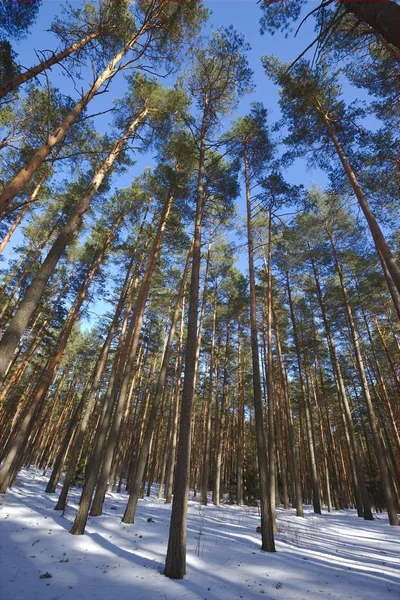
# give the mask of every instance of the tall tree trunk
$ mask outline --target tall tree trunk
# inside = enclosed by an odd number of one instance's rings
[[[240,327],[239,316],[237,322],[238,326],[238,348],[237,352],[238,356],[238,422],[237,459],[237,469],[236,473],[237,483],[236,493],[237,497],[237,505],[244,505],[244,492],[243,488],[244,470],[244,456],[245,448],[244,444],[245,436],[244,391],[243,369],[241,357],[240,333]]]
[[[136,353],[143,321],[145,308],[152,277],[161,246],[164,232],[173,201],[174,196],[171,190],[164,205],[156,234],[153,243],[146,269],[135,304],[124,348],[122,352],[112,393],[115,408],[107,440],[105,444],[101,470],[98,479],[96,492],[90,512],[91,516],[98,516],[102,514],[102,508],[109,475],[111,470],[112,462],[124,411],[128,397],[129,385],[135,364]],[[87,518],[85,507],[78,511],[76,522],[70,532],[79,535],[83,533]]]
[[[61,141],[92,99],[93,99],[105,82],[115,75],[117,69],[120,62],[140,37],[149,27],[149,23],[145,23],[113,58],[101,74],[94,82],[68,115],[63,120],[57,128],[48,138],[43,146],[37,150],[29,162],[13,179],[9,184],[5,186],[0,194],[0,215],[6,210],[15,196],[21,191],[24,186],[32,177],[49,155],[55,145]],[[155,18],[155,10],[152,18]]]
[[[350,439],[351,447],[351,456],[355,463],[356,476],[354,479],[354,490],[358,512],[358,516],[362,517],[366,520],[373,520],[364,473],[361,462],[359,449],[354,429],[350,406],[348,400],[341,369],[336,353],[336,350],[327,314],[324,298],[323,298],[318,269],[309,245],[310,253],[310,257],[317,291],[317,295],[321,310],[334,376],[339,398],[345,413],[345,427]]]
[[[290,314],[292,324],[294,341],[296,350],[296,354],[299,372],[299,376],[304,410],[306,421],[306,430],[309,452],[311,474],[311,478],[313,493],[313,504],[315,513],[321,514],[320,491],[319,479],[317,470],[316,455],[313,438],[312,421],[309,396],[305,388],[300,355],[300,349],[293,303],[292,298],[292,294],[289,277],[289,272],[286,270],[286,284],[288,295]]]
[[[225,345],[225,354],[223,374],[222,384],[221,401],[218,413],[218,427],[215,442],[214,484],[213,489],[213,505],[220,505],[221,491],[221,471],[224,433],[226,418],[227,387],[228,379],[228,367],[230,350],[229,346],[230,340],[230,324],[228,321],[227,325]]]
[[[263,256],[267,279],[267,366],[267,375],[266,379],[267,385],[268,411],[268,448],[269,470],[271,509],[274,526],[274,530],[276,530],[276,508],[275,510],[277,488],[276,483],[277,476],[276,455],[276,444],[275,401],[273,379],[272,339],[272,242],[272,203],[268,213],[268,233],[267,256],[267,264],[265,264],[265,256]]]
[[[170,578],[177,579],[182,579],[186,571],[186,532],[190,471],[191,433],[193,399],[195,394],[196,364],[198,338],[197,325],[199,302],[199,287],[200,277],[202,216],[204,201],[205,155],[206,151],[207,113],[208,106],[207,101],[203,114],[200,138],[199,169],[198,175],[194,240],[189,302],[184,379],[181,406],[181,413],[175,483],[165,568],[165,575]]]
[[[80,290],[75,301],[70,310],[67,318],[58,340],[56,349],[53,355],[41,376],[40,382],[13,444],[8,454],[5,458],[0,474],[0,489],[5,491],[8,486],[11,485],[16,475],[15,465],[19,462],[19,456],[25,447],[33,426],[36,419],[36,413],[45,397],[53,377],[55,369],[61,359],[73,328],[79,316],[80,310],[95,275],[103,261],[106,252],[124,215],[120,215],[110,232],[99,255],[90,270],[83,285]]]
[[[295,437],[292,412],[287,381],[286,371],[283,357],[278,324],[275,312],[273,311],[275,326],[275,335],[278,357],[280,373],[284,402],[284,408],[286,415],[288,426],[288,433],[290,450],[292,466],[296,509],[296,515],[302,517],[304,516],[302,503],[302,490],[297,461],[295,443]]]
[[[58,224],[58,220],[49,230],[40,242],[35,252],[32,257],[28,259],[28,261],[13,288],[8,294],[8,297],[5,303],[4,303],[0,312],[0,319],[3,319],[7,311],[14,299],[16,293],[21,286],[23,282],[27,276],[32,266],[37,260],[41,254],[42,251],[56,229]],[[4,378],[7,371],[9,365],[7,367],[3,375]],[[1,330],[2,332],[6,325],[4,325]]]
[[[336,266],[340,281],[351,336],[355,353],[356,361],[361,382],[362,389],[368,412],[376,459],[378,463],[379,470],[382,488],[388,513],[389,521],[390,525],[397,526],[399,525],[397,514],[390,486],[387,468],[383,453],[378,431],[376,415],[374,410],[364,366],[359,343],[359,339],[355,328],[355,324],[350,303],[347,289],[345,283],[343,270],[339,258],[332,232],[327,227],[327,232],[330,240],[334,256]]]
[[[125,144],[146,116],[149,109],[145,108],[132,120],[124,134],[115,145],[101,167],[94,176],[85,194],[79,202],[73,214],[66,225],[62,229],[22,300],[0,343],[0,377],[3,377],[12,358],[13,353],[25,331],[30,319],[40,300],[46,285],[66,247],[70,242],[81,223],[84,215],[104,178],[121,152]]]
[[[80,501],[79,509],[75,519],[71,533],[80,535],[84,533],[91,501],[96,483],[114,407],[112,393],[116,377],[117,371],[127,327],[137,285],[136,273],[140,272],[142,265],[145,250],[143,250],[131,282],[127,284],[130,295],[123,322],[120,336],[106,392],[104,398],[102,412],[96,429],[89,460],[86,469],[85,478]],[[114,331],[119,319],[119,315],[122,310],[125,298],[121,295],[113,322],[103,348],[96,374],[96,378],[89,402],[94,401],[108,354]],[[63,503],[66,499],[68,490],[63,489],[56,508],[63,509]],[[89,415],[87,411],[81,425],[83,432],[79,434],[82,440],[88,423]],[[74,449],[74,459],[78,460],[79,447]],[[73,472],[68,471],[66,480],[73,477]]]
[[[145,469],[149,454],[150,444],[156,424],[160,404],[163,394],[175,332],[183,297],[185,290],[187,277],[192,250],[191,248],[188,254],[172,319],[161,368],[145,432],[143,441],[135,467],[135,473],[130,485],[130,492],[129,499],[122,520],[125,523],[133,523]]]
[[[177,351],[177,356],[175,376],[175,388],[174,397],[172,401],[172,409],[173,413],[172,418],[172,428],[170,445],[168,455],[166,482],[165,491],[165,503],[168,504],[172,502],[172,494],[175,469],[175,464],[177,445],[178,426],[181,385],[182,359],[183,336],[185,316],[185,300],[186,296],[184,294],[182,301],[182,305],[180,329]]]
[[[379,258],[382,257],[393,280],[399,294],[400,294],[400,269],[392,253],[376,220],[375,216],[368,203],[354,172],[347,159],[329,119],[325,113],[318,110],[322,115],[326,125],[328,133],[334,145],[339,158],[355,194],[359,204],[368,224],[372,237],[374,241]],[[366,4],[378,4],[374,2]],[[352,4],[361,4],[353,2]],[[391,291],[389,286],[389,292]]]
[[[268,464],[266,454],[266,442],[264,428],[264,423],[259,356],[257,321],[257,314],[254,265],[254,252],[253,231],[251,217],[251,204],[250,187],[249,164],[246,144],[244,144],[245,183],[246,191],[247,222],[250,298],[251,345],[252,351],[253,383],[253,392],[255,413],[256,438],[260,491],[261,517],[261,549],[270,552],[274,552],[275,548],[273,528],[273,517],[271,509],[269,489]]]
[[[212,317],[212,327],[210,352],[209,375],[207,400],[205,414],[206,412],[205,420],[203,465],[201,478],[200,491],[200,503],[203,505],[207,505],[208,499],[207,495],[208,489],[210,466],[211,436],[212,397],[214,386],[214,369],[215,347],[216,316],[217,302],[217,288],[214,292],[213,310]]]

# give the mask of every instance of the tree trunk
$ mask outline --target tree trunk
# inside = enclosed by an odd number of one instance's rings
[[[0,377],[4,376],[15,350],[28,325],[30,319],[40,300],[46,285],[66,247],[70,242],[81,223],[84,215],[104,178],[121,152],[125,144],[146,116],[148,111],[146,107],[139,115],[133,119],[124,134],[115,145],[101,167],[94,176],[86,192],[78,204],[73,214],[66,225],[62,229],[22,300],[0,343]]]
[[[184,295],[191,254],[191,248],[188,254],[172,319],[169,333],[162,364],[150,412],[143,441],[135,467],[135,473],[130,485],[130,492],[129,499],[122,520],[125,523],[134,523],[136,508],[145,469],[149,454],[150,444],[157,421],[157,416],[164,389],[175,332],[183,297]]]
[[[91,41],[100,37],[99,31],[86,36],[75,43],[44,61],[22,73],[15,76],[10,80],[0,86],[0,99],[8,93],[17,88],[24,83],[31,80],[44,71],[59,63],[64,59],[81,49]]]
[[[348,161],[341,146],[334,130],[330,122],[324,113],[323,116],[328,132],[351,185],[356,196],[359,204],[368,224],[372,236],[380,259],[382,257],[393,280],[399,294],[400,294],[400,270],[389,248],[381,230],[377,222],[374,214],[370,208],[355,174]],[[378,4],[378,2],[354,2],[350,4],[364,5],[373,4]],[[392,4],[390,2],[384,4]],[[396,7],[398,8],[400,12],[400,7]],[[391,291],[389,286],[389,292]]]
[[[55,146],[62,140],[76,120],[80,117],[85,108],[98,92],[105,82],[115,75],[116,69],[118,64],[148,27],[146,22],[113,58],[99,77],[94,82],[89,89],[60,124],[58,128],[50,135],[44,145],[39,149],[35,153],[29,162],[13,179],[9,184],[5,186],[0,194],[0,215],[6,210],[15,196],[21,191],[24,186],[32,177],[45,160]]]
[[[56,349],[53,355],[41,376],[41,380],[26,414],[14,443],[5,459],[0,475],[0,490],[5,489],[13,482],[16,472],[14,467],[26,445],[33,426],[35,423],[37,410],[45,397],[54,374],[55,369],[61,359],[73,328],[78,318],[80,310],[95,275],[103,261],[106,252],[124,215],[120,215],[110,232],[99,255],[90,270],[83,285],[80,290],[75,301],[70,310],[67,318],[58,340]]]
[[[310,405],[309,395],[306,391],[303,378],[299,344],[296,321],[295,317],[288,270],[286,272],[286,282],[291,319],[293,330],[293,334],[296,351],[297,362],[298,364],[300,384],[302,393],[303,404],[306,421],[306,431],[308,444],[311,473],[311,477],[313,493],[313,500],[314,512],[321,515],[320,490],[316,459],[316,454],[313,440],[312,419]]]
[[[198,176],[194,240],[188,317],[184,379],[181,406],[181,414],[174,493],[171,516],[168,544],[165,567],[165,575],[170,578],[177,579],[182,579],[186,571],[186,538],[187,506],[189,490],[191,439],[192,409],[195,390],[197,346],[198,340],[197,324],[199,303],[199,290],[201,255],[201,234],[204,197],[205,161],[206,143],[206,107],[203,114],[200,141],[199,168]]]
[[[243,479],[244,473],[244,454],[245,450],[244,441],[245,428],[244,401],[244,391],[243,370],[241,358],[240,331],[239,317],[238,320],[238,429],[237,452],[237,469],[236,473],[237,481],[237,490],[236,492],[238,505],[244,505],[244,500]]]
[[[249,165],[246,144],[244,144],[245,183],[246,189],[247,223],[250,296],[251,345],[252,351],[253,383],[253,390],[255,413],[256,439],[258,461],[261,513],[261,549],[270,552],[274,552],[275,548],[273,528],[273,518],[271,509],[269,489],[268,466],[266,454],[266,442],[265,438],[261,382],[258,339],[254,263],[254,252],[253,233],[251,217],[251,206]]]
[[[227,326],[225,346],[225,355],[223,375],[222,386],[221,401],[217,416],[218,418],[218,425],[215,443],[214,481],[213,492],[213,505],[220,505],[221,491],[221,470],[224,433],[226,418],[227,381],[228,377],[229,350],[230,336],[230,324],[228,321]]]
[[[378,430],[376,417],[369,389],[359,343],[359,339],[355,328],[355,324],[342,269],[332,232],[327,229],[333,252],[336,266],[339,277],[352,340],[363,393],[368,412],[375,453],[378,464],[382,487],[388,513],[389,521],[390,525],[399,526],[396,509],[390,487],[387,468],[383,453]]]
[[[353,14],[360,20],[368,25],[389,43],[399,49],[400,47],[400,6],[391,0],[359,1],[339,0],[343,5],[347,11]]]
[[[205,427],[204,436],[205,434],[204,447],[203,464],[200,488],[200,504],[207,505],[208,499],[207,495],[208,489],[210,466],[211,438],[211,433],[212,399],[214,384],[214,369],[215,347],[216,316],[217,300],[217,288],[214,291],[214,297],[212,319],[212,327],[211,340],[210,357],[209,372],[208,391],[206,408]]]
[[[364,472],[362,468],[359,449],[354,429],[353,421],[341,370],[336,354],[336,350],[329,322],[320,284],[318,270],[312,253],[310,251],[310,258],[313,270],[317,293],[322,315],[334,376],[339,398],[345,412],[345,425],[350,439],[352,456],[355,463],[356,477],[354,480],[354,490],[358,512],[358,516],[362,517],[366,520],[373,520],[368,494],[366,486]]]
[[[124,409],[128,396],[129,385],[134,367],[135,358],[141,332],[144,314],[152,277],[161,246],[166,225],[174,197],[173,191],[170,190],[161,215],[157,231],[153,243],[146,269],[135,304],[131,321],[130,330],[133,326],[132,336],[128,332],[127,341],[120,362],[120,372],[117,377],[116,385],[113,391],[116,407],[104,453],[103,462],[93,503],[90,513],[94,517],[102,514],[102,508],[114,452],[122,419]],[[120,387],[118,384],[123,367],[125,370]]]
[[[186,296],[184,294],[182,301],[182,305],[180,329],[177,351],[177,356],[175,376],[175,391],[172,403],[173,416],[172,425],[171,439],[168,456],[167,470],[165,492],[165,503],[168,504],[172,502],[172,494],[174,478],[177,442],[179,411],[179,403],[181,388],[182,356],[183,335],[185,316],[185,300]]]

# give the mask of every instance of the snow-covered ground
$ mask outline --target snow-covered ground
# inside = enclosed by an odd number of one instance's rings
[[[277,553],[260,552],[260,536],[256,531],[259,521],[257,508],[222,505],[201,507],[195,498],[189,502],[187,574],[183,580],[169,580],[162,574],[167,545],[170,507],[154,497],[139,501],[135,525],[124,525],[121,521],[127,498],[126,494],[107,494],[103,516],[90,519],[84,536],[71,536],[69,532],[79,498],[79,490],[72,490],[66,514],[53,510],[58,495],[44,493],[45,478],[30,472],[20,473],[14,488],[1,498],[0,525],[1,559],[0,582],[0,600],[181,600],[235,600],[272,599],[297,600],[329,597],[333,600],[398,600],[400,589],[400,529],[389,526],[385,515],[379,514],[373,523],[360,520],[353,509],[315,516],[310,507],[306,508],[305,519],[297,518],[292,510],[278,510]],[[46,572],[52,577],[41,578]]]

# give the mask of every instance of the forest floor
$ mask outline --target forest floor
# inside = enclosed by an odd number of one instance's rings
[[[293,510],[278,509],[276,544],[277,553],[265,553],[260,550],[260,534],[255,532],[260,520],[257,508],[226,505],[201,507],[196,498],[190,500],[187,542],[187,576],[182,580],[169,580],[163,574],[171,507],[153,496],[140,500],[134,525],[124,525],[121,521],[128,495],[113,493],[107,494],[102,517],[89,518],[85,536],[71,536],[69,532],[79,499],[80,490],[72,489],[65,514],[53,510],[58,494],[44,494],[46,478],[31,471],[22,471],[11,491],[1,497],[0,524],[1,561],[0,568],[0,600],[197,600],[260,600],[267,599],[298,600],[328,597],[332,600],[398,600],[400,591],[400,541],[398,528],[390,527],[385,514],[379,514],[372,523],[358,518],[354,509],[314,515],[310,506],[306,507],[304,519],[296,517]]]

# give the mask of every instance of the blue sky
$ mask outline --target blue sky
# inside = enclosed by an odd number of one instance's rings
[[[241,100],[232,119],[247,113],[252,102],[257,101],[262,102],[268,110],[272,122],[277,121],[280,115],[278,103],[279,93],[273,83],[266,78],[261,63],[261,56],[267,54],[275,54],[283,61],[292,61],[300,54],[313,38],[312,21],[304,25],[295,39],[291,33],[288,38],[278,32],[273,36],[266,34],[261,36],[259,22],[262,10],[255,0],[206,0],[205,4],[212,12],[204,33],[214,28],[231,25],[244,36],[246,41],[252,46],[248,56],[249,63],[254,73],[255,91]],[[47,31],[55,16],[60,15],[64,2],[56,0],[43,0],[38,19],[27,39],[13,45],[18,55],[18,60],[23,66],[28,67],[40,61],[42,57],[34,52],[48,49],[55,50],[57,46],[57,38]],[[328,181],[326,175],[319,170],[307,170],[305,161],[299,160],[283,174],[291,184],[304,184],[308,188],[314,181],[322,186]],[[108,95],[101,95],[93,100],[89,109],[90,114],[110,107],[113,99],[123,96],[125,88],[125,81],[121,73],[113,80]],[[128,186],[133,177],[141,173],[144,167],[153,164],[150,156],[139,156],[135,165],[120,178],[113,178],[114,187]],[[74,98],[79,97],[61,67],[55,66],[49,75],[51,83]],[[96,125],[102,132],[108,129],[108,116],[96,118]],[[239,214],[245,215],[245,208],[243,193],[237,202]],[[246,271],[246,258],[243,254],[238,263],[239,267]],[[77,84],[86,91],[89,79],[84,78]],[[16,245],[21,240],[19,233],[13,237],[10,247]],[[71,3],[75,9],[83,5],[82,2],[76,0]],[[46,81],[42,75],[41,81]]]

